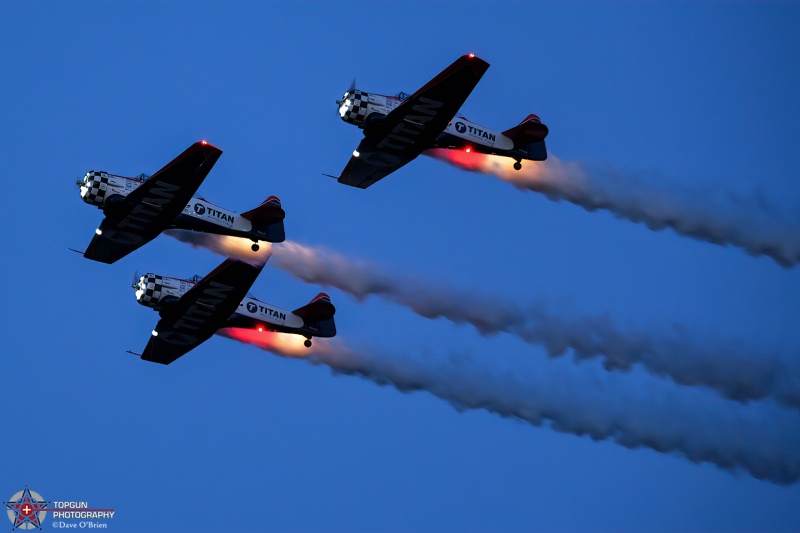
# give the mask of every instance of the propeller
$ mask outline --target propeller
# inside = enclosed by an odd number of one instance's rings
[[[139,275],[138,270],[135,270],[135,271],[132,278],[131,284],[132,288],[137,289],[138,287],[138,283],[141,276]]]
[[[346,93],[345,94],[352,92],[355,89],[356,85],[356,78],[354,77]],[[342,99],[336,100],[337,108],[337,115],[341,116],[339,110],[344,101],[344,96]]]

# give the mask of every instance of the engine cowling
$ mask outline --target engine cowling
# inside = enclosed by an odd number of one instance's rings
[[[114,175],[100,171],[89,171],[79,183],[81,198],[87,203],[102,208],[108,204],[110,198],[115,197],[124,197],[132,190],[141,184],[141,180]]]
[[[140,277],[137,283],[133,285],[137,302],[142,305],[153,308],[158,308],[169,300],[176,300],[190,289],[195,283],[194,281],[165,277],[149,273]]]
[[[340,116],[345,122],[357,125],[362,128],[370,124],[370,116],[377,116],[384,117],[403,100],[397,98],[393,98],[373,93],[368,93],[358,90],[353,89],[347,91],[341,99],[336,102],[339,104],[339,112]]]
[[[138,279],[138,283],[134,286],[136,298],[139,304],[150,307],[155,308],[163,296],[164,283],[162,277],[154,274],[146,274]]]
[[[361,127],[363,126],[369,111],[369,93],[354,89],[346,91],[339,102],[339,115],[345,122],[357,125]]]

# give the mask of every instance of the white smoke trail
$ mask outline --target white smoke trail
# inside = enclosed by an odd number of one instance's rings
[[[786,221],[763,201],[749,201],[729,195],[724,198],[713,191],[693,190],[681,190],[675,186],[663,185],[659,186],[618,170],[594,168],[580,163],[562,161],[550,155],[546,162],[527,162],[521,172],[513,169],[513,160],[508,158],[460,151],[435,149],[424,153],[463,169],[495,176],[510,183],[520,190],[539,192],[554,201],[566,201],[580,206],[589,211],[601,209],[609,211],[617,217],[644,224],[653,231],[671,228],[678,234],[718,245],[729,245],[741,248],[753,256],[768,256],[788,269],[800,262],[800,220]]]
[[[769,397],[788,407],[800,408],[800,362],[771,354],[745,350],[740,343],[699,341],[683,328],[657,334],[619,329],[608,316],[582,316],[567,318],[550,311],[543,302],[529,303],[523,306],[496,296],[455,289],[440,283],[432,284],[413,277],[390,275],[378,266],[367,262],[349,259],[337,253],[288,242],[275,247],[274,261],[277,266],[305,282],[335,287],[359,299],[375,295],[407,307],[425,318],[444,318],[458,324],[469,323],[485,336],[506,331],[532,344],[543,345],[551,356],[561,356],[569,349],[580,359],[601,357],[607,369],[625,370],[638,363],[655,376],[667,377],[682,385],[711,387],[726,397],[738,401],[760,400]]]
[[[283,356],[305,357],[328,366],[338,373],[360,376],[381,385],[390,385],[403,392],[426,391],[450,403],[458,410],[481,409],[506,417],[523,420],[535,426],[548,426],[560,432],[589,437],[595,440],[610,440],[629,449],[644,447],[663,453],[677,453],[696,463],[709,463],[734,472],[743,470],[753,477],[782,485],[792,484],[800,480],[800,414],[768,404],[739,405],[694,389],[677,390],[667,382],[650,379],[638,392],[620,375],[605,374],[602,381],[570,369],[566,372],[556,366],[548,368],[547,374],[520,366],[511,372],[493,373],[484,368],[469,354],[453,355],[446,359],[422,359],[388,355],[366,348],[355,350],[336,340],[316,341],[310,351],[281,334],[266,334],[237,330],[224,330],[225,335]]]
[[[637,363],[653,375],[669,378],[681,385],[710,387],[727,398],[742,402],[770,398],[786,407],[800,409],[800,361],[744,348],[741,343],[701,341],[684,328],[655,333],[618,328],[608,316],[580,316],[569,318],[548,310],[544,302],[531,302],[521,305],[498,297],[422,281],[417,278],[386,273],[380,266],[361,260],[346,258],[340,254],[287,241],[273,247],[273,263],[302,281],[337,288],[360,300],[372,295],[397,303],[426,318],[444,318],[456,324],[471,324],[483,335],[510,333],[531,344],[544,346],[550,356],[557,357],[571,349],[578,359],[601,358],[608,370],[627,370]],[[240,248],[245,257],[252,252],[227,241],[242,239],[173,230],[168,234],[181,240],[222,253],[233,253]]]

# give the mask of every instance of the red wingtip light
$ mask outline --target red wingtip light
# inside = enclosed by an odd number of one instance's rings
[[[263,326],[258,326],[257,330],[260,332],[263,332],[264,330]]]
[[[469,53],[468,56],[470,58],[474,58],[475,56],[475,54],[473,53]]]
[[[465,151],[466,153],[470,153],[471,152],[471,148],[466,148]]]
[[[205,140],[201,140],[200,142],[202,145],[206,145],[209,143]]]

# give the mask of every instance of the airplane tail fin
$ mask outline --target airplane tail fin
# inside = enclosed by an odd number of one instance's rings
[[[527,145],[541,143],[545,138],[549,131],[546,125],[542,124],[540,118],[534,114],[530,114],[518,125],[503,132],[503,135],[513,140],[516,147],[521,148]]]
[[[293,311],[293,314],[301,317],[304,321],[306,326],[317,331],[314,336],[323,337],[333,337],[336,333],[334,318],[335,308],[327,294],[323,293],[319,293],[311,302]]]
[[[253,222],[272,224],[282,221],[285,217],[285,212],[282,208],[281,203],[279,198],[275,196],[270,196],[257,207],[241,214],[241,216]]]
[[[503,132],[503,134],[514,142],[515,147],[524,150],[528,155],[528,159],[535,161],[543,161],[547,159],[547,152],[544,140],[549,131],[546,125],[542,124],[539,117],[534,114],[530,114],[518,125]]]
[[[532,143],[527,146],[526,150],[528,154],[528,159],[535,161],[545,161],[547,158],[547,152],[546,148],[545,141],[539,141],[541,142]]]
[[[272,242],[283,242],[285,239],[285,234],[283,222],[285,214],[279,198],[275,196],[270,196],[257,207],[241,214],[242,217],[251,221],[257,232],[265,234],[265,240]]]

